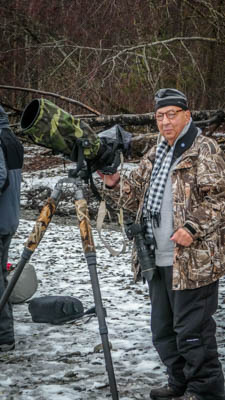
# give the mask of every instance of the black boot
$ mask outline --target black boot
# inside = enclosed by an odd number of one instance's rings
[[[178,398],[184,394],[185,390],[185,387],[184,389],[168,386],[170,385],[165,385],[165,386],[157,388],[151,390],[150,395],[150,399],[157,400],[176,399],[176,397]]]
[[[213,394],[208,396],[209,395],[199,394],[199,395],[189,392],[185,392],[183,396],[178,397],[174,397],[169,400],[206,400],[210,399],[215,400],[224,400],[225,398],[223,394],[221,396],[216,394],[214,396]]]

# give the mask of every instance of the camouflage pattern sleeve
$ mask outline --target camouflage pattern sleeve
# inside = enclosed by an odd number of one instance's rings
[[[142,208],[143,203],[144,195],[149,183],[154,158],[155,150],[155,145],[141,160],[137,168],[132,171],[128,177],[123,176],[120,181],[120,185],[117,185],[114,189],[106,190],[105,191],[106,196],[110,196],[110,198],[120,209],[121,207],[125,210],[133,214],[137,215],[137,219],[140,215],[140,212]]]
[[[198,157],[196,157],[196,162],[195,177],[192,173],[192,168],[187,172],[183,183],[185,187],[182,190],[185,194],[186,203],[182,209],[186,211],[183,217],[185,227],[194,238],[200,238],[212,233],[221,225],[222,218],[224,218],[225,201],[225,158],[222,150],[214,140],[203,137],[199,146]],[[174,195],[175,201],[179,198],[180,189],[178,186]],[[178,166],[182,168],[182,163]],[[187,159],[185,163],[189,163]]]

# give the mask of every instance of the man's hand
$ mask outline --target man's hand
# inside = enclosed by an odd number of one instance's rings
[[[119,172],[114,173],[116,174],[108,175],[104,175],[101,171],[97,170],[98,175],[101,177],[107,187],[111,188],[115,187],[120,180],[120,176]]]
[[[184,229],[183,228],[179,228],[172,236],[170,239],[171,240],[172,240],[177,244],[187,247],[190,246],[193,241],[193,239],[191,235]]]

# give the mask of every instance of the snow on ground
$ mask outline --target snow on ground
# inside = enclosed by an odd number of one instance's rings
[[[0,354],[1,371],[0,376],[0,400],[106,400],[111,398],[103,352],[98,348],[101,340],[97,318],[85,318],[76,322],[59,325],[32,322],[31,316],[28,310],[28,303],[13,305],[15,327],[16,351]],[[130,266],[130,248],[129,243],[126,253],[113,258],[101,242],[95,229],[93,233],[97,256],[97,268],[103,304],[107,312],[108,337],[112,347],[111,353],[117,385],[121,400],[148,399],[151,387],[166,382],[165,369],[151,343],[150,320],[150,304],[147,286],[141,283],[134,284]],[[92,289],[88,269],[82,248],[79,230],[72,215],[69,224],[64,224],[64,221],[55,223],[53,218],[39,246],[32,256],[30,263],[36,268],[39,284],[35,297],[50,295],[74,296],[81,300],[86,310],[94,305]],[[12,241],[10,249],[10,261],[15,264],[19,259],[26,241],[34,225],[34,221],[21,218],[18,230]],[[224,340],[225,318],[224,290],[225,280],[221,279],[219,307],[216,318],[218,324],[217,335],[222,364],[225,368],[225,349]],[[120,232],[104,229],[103,236],[116,249],[121,248],[122,237]],[[23,193],[32,181],[39,185],[37,175],[24,175]],[[42,175],[42,185],[47,176],[51,174],[50,187],[56,183],[52,169]]]
[[[0,355],[1,368],[0,385],[1,399],[37,399],[41,400],[60,399],[107,399],[110,393],[108,385],[108,378],[105,368],[103,352],[95,352],[95,346],[101,343],[97,319],[93,317],[89,322],[85,321],[57,326],[48,324],[33,323],[28,308],[28,303],[14,305],[14,310],[16,345],[16,351]],[[146,286],[133,284],[129,261],[130,256],[128,252],[115,258],[110,255],[100,242],[97,234],[93,229],[93,233],[97,255],[97,268],[103,303],[107,311],[107,323],[109,334],[109,340],[112,345],[112,356],[117,384],[123,400],[134,399],[140,399],[148,397],[149,388],[154,383],[161,382],[163,368],[159,363],[157,355],[152,349],[149,323],[150,305]],[[94,305],[92,291],[88,269],[82,250],[79,229],[75,226],[65,226],[51,223],[43,239],[31,260],[31,264],[35,266],[39,282],[38,290],[34,296],[55,295],[65,295],[77,297],[83,302],[85,310]],[[23,245],[33,226],[33,222],[21,220],[18,230],[12,242],[10,254],[10,261],[18,260],[23,249]],[[105,235],[115,248],[121,248],[121,240],[119,232],[106,232]]]

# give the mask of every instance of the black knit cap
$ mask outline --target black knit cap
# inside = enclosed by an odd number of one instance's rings
[[[155,95],[155,111],[156,111],[160,108],[172,105],[177,106],[183,109],[184,110],[188,110],[187,98],[186,97],[181,91],[174,89],[170,88],[167,88],[163,89],[159,89]]]

